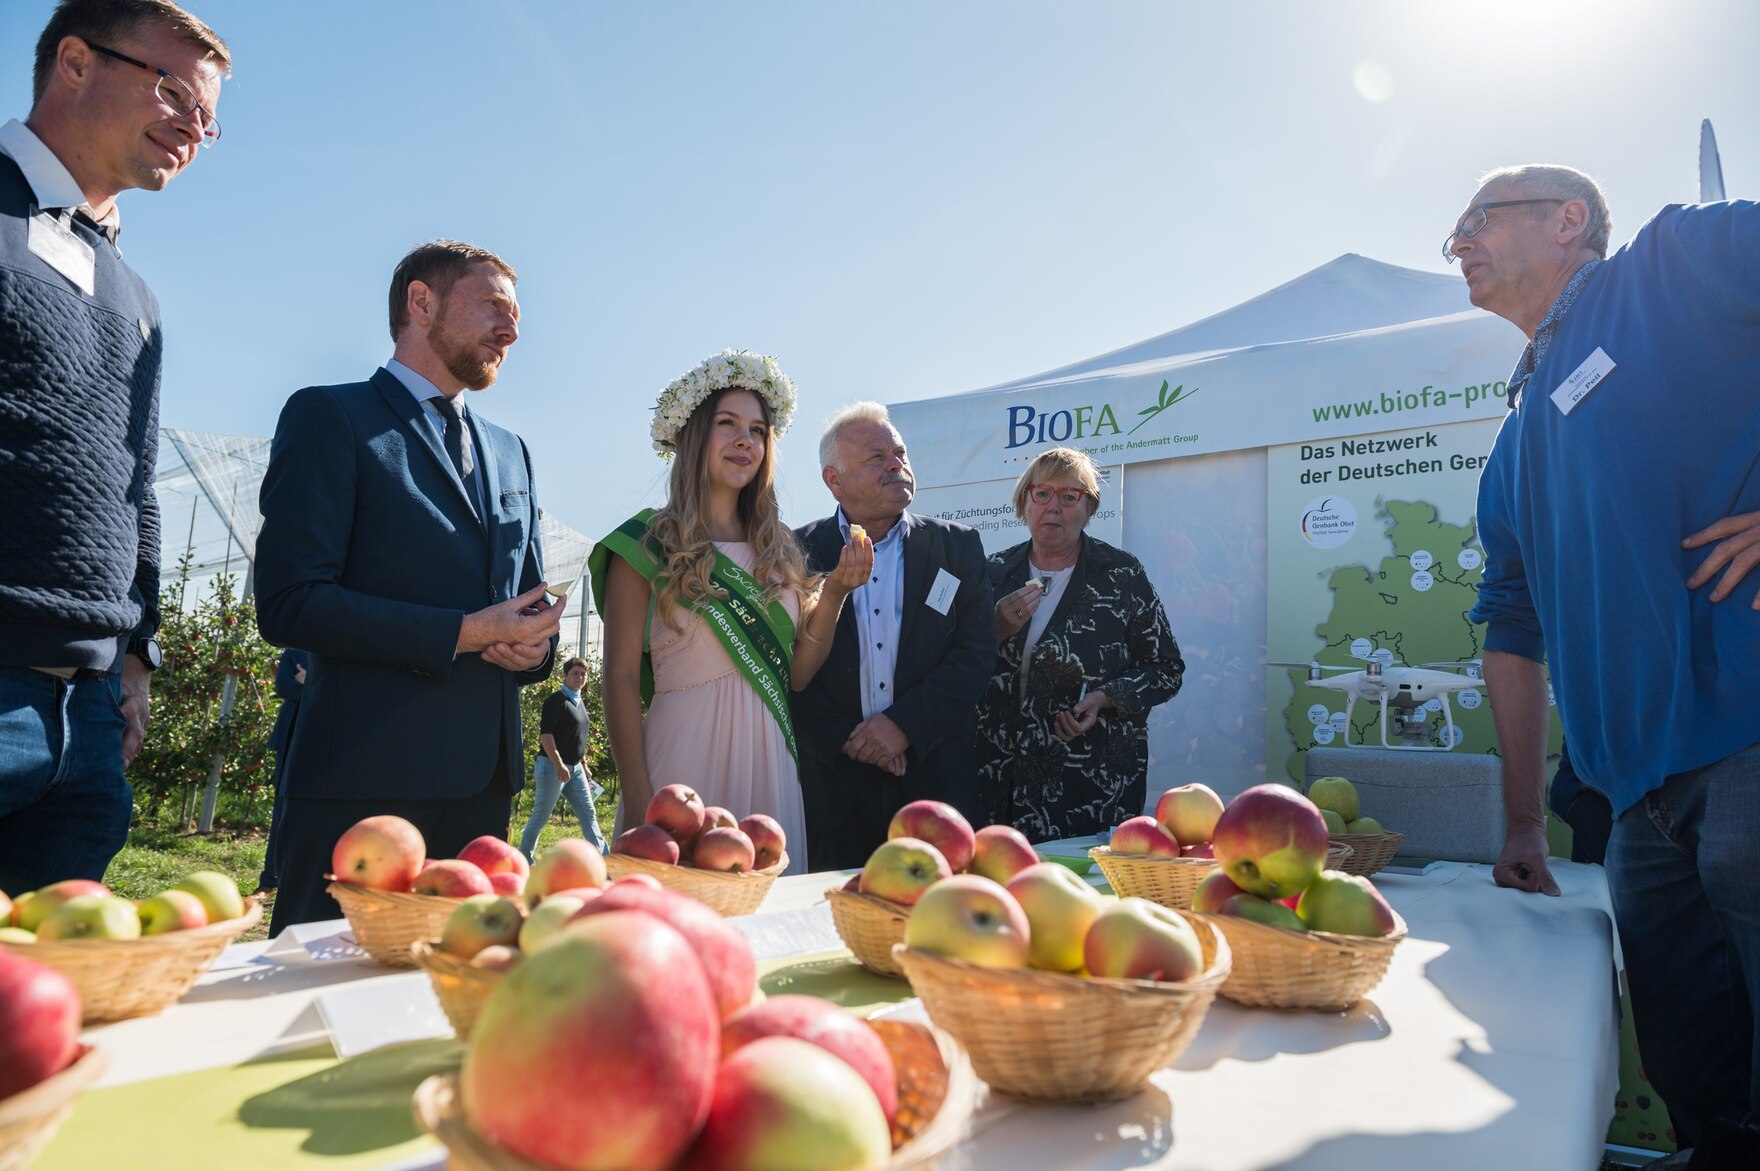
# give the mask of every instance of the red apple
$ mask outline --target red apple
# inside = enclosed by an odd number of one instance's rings
[[[714,910],[692,898],[666,889],[650,889],[634,883],[611,887],[576,912],[575,921],[615,911],[639,911],[661,919],[684,936],[705,971],[721,1018],[730,1017],[749,1003],[757,986],[757,968],[751,949],[742,933]]]
[[[692,851],[692,862],[698,869],[734,873],[749,872],[754,866],[755,850],[750,839],[739,829],[716,826],[704,830],[697,838]]]
[[[1040,862],[1021,871],[1007,885],[1008,892],[1014,896],[1027,917],[1030,942],[1029,965],[1040,970],[1058,972],[1075,972],[1084,966],[1083,945],[1087,932],[1105,904],[1096,890],[1066,867],[1056,863]]]
[[[1290,930],[1306,932],[1308,928],[1293,910],[1284,905],[1281,901],[1275,902],[1242,892],[1227,899],[1222,906],[1220,914]]]
[[[1269,783],[1248,788],[1228,805],[1211,838],[1218,863],[1243,890],[1272,900],[1303,891],[1323,869],[1328,843],[1328,832],[1318,809],[1302,794],[1283,784]]]
[[[592,843],[580,838],[568,838],[558,841],[538,855],[533,862],[526,883],[526,894],[530,900],[540,901],[556,892],[572,888],[601,888],[607,883],[607,871],[603,857]]]
[[[620,835],[612,845],[612,853],[668,864],[676,864],[680,861],[681,849],[678,840],[657,825],[644,824],[630,828]]]
[[[624,911],[573,923],[544,949],[521,960],[491,991],[477,1022],[459,1074],[463,1112],[476,1132],[517,1156],[551,1167],[661,1171],[672,1166],[708,1116],[720,1050],[720,1020],[705,972],[685,938],[657,917]]]
[[[508,971],[522,959],[521,953],[515,947],[503,945],[491,945],[476,953],[469,962],[472,967],[493,971]]]
[[[70,980],[54,968],[0,949],[0,1103],[63,1070],[75,1057],[81,1021],[81,1000]]]
[[[472,863],[451,859],[436,861],[417,875],[410,887],[411,893],[448,898],[464,898],[476,895],[493,895],[493,888],[487,876]]]
[[[888,1122],[864,1079],[849,1065],[811,1043],[784,1035],[758,1039],[732,1053],[716,1072],[713,1097],[706,1121],[684,1164],[693,1171],[869,1171],[886,1165],[892,1152]]]
[[[650,875],[639,873],[632,873],[618,878],[612,881],[607,889],[628,885],[634,885],[656,890],[665,889],[662,883]]]
[[[353,826],[338,839],[333,851],[331,872],[340,880],[372,889],[407,892],[424,866],[426,846],[420,831],[405,819],[388,814],[365,818]]]
[[[493,892],[504,897],[517,897],[524,894],[526,879],[525,874],[503,871],[488,875]]]
[[[700,796],[693,790],[682,784],[665,785],[655,793],[647,808],[644,819],[646,823],[659,826],[681,843],[687,843],[702,830],[706,819],[706,808]]]
[[[920,800],[908,803],[895,814],[889,825],[888,839],[913,838],[928,842],[940,851],[953,873],[963,872],[970,865],[975,847],[975,834],[969,822],[955,807],[940,801]]]
[[[208,925],[208,914],[200,899],[190,892],[175,889],[165,891],[141,902],[137,909],[142,935],[147,936],[197,928]]]
[[[1328,870],[1321,873],[1302,893],[1296,913],[1310,929],[1335,933],[1379,938],[1390,934],[1397,926],[1393,910],[1381,894],[1366,877]]]
[[[513,873],[523,878],[529,874],[530,867],[521,850],[502,839],[489,834],[474,839],[459,851],[457,859],[475,864],[487,875],[492,878],[499,873]]]
[[[12,926],[12,917],[14,906],[13,901],[4,892],[0,890],[0,926]]]
[[[973,857],[968,867],[969,872],[1006,886],[1020,872],[1039,863],[1040,859],[1025,836],[1013,827],[1004,825],[990,825],[977,830],[974,837]]]
[[[1152,817],[1140,816],[1125,821],[1112,832],[1109,845],[1113,854],[1154,857],[1178,857],[1180,848],[1178,840]]]
[[[1184,982],[1203,972],[1202,948],[1194,929],[1174,911],[1141,898],[1129,897],[1103,910],[1090,928],[1084,947],[1086,966],[1093,977]]]
[[[62,905],[75,897],[88,896],[106,896],[110,894],[109,888],[98,882],[81,879],[71,879],[55,883],[20,897],[15,908],[14,925],[35,933],[47,918]]]
[[[903,905],[914,905],[930,886],[951,876],[952,872],[946,859],[932,844],[913,838],[901,837],[891,839],[876,849],[861,872],[859,888],[862,892]]]
[[[37,931],[38,940],[46,942],[86,939],[139,939],[141,932],[141,924],[135,906],[129,901],[110,895],[83,895],[66,901],[41,923]]]
[[[1228,899],[1243,892],[1223,870],[1217,869],[1205,877],[1194,889],[1191,900],[1191,909],[1196,912],[1213,914],[1220,913],[1223,905]]]
[[[873,1028],[856,1014],[813,995],[781,994],[746,1007],[724,1022],[722,1034],[723,1059],[745,1045],[766,1036],[789,1036],[814,1044],[845,1061],[863,1077],[877,1098],[889,1123],[897,1113],[897,1075],[891,1054]]]
[[[861,873],[858,872],[850,877],[840,889],[846,892],[859,893],[861,885]]]
[[[740,820],[737,827],[752,841],[755,852],[754,868],[762,870],[774,866],[786,852],[786,836],[779,822],[771,816],[763,814],[754,814]]]
[[[1209,842],[1217,822],[1224,810],[1224,802],[1211,788],[1199,782],[1172,788],[1164,792],[1157,801],[1155,820],[1165,828],[1185,847]]]
[[[1027,916],[1014,896],[993,881],[974,875],[956,875],[937,883],[922,893],[905,925],[905,943],[911,948],[955,958],[984,967],[1017,968],[1026,966],[1030,952],[1030,928]]]
[[[443,927],[439,947],[441,951],[468,960],[489,946],[514,946],[517,942],[527,914],[519,902],[491,894],[479,894],[467,898],[450,913]]]
[[[1180,857],[1188,857],[1208,859],[1214,859],[1214,849],[1211,843],[1206,842],[1198,844],[1180,847]]]
[[[730,810],[719,806],[705,806],[704,831],[711,828],[739,828],[739,820]]]

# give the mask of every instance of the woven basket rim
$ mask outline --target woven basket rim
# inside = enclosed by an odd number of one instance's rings
[[[1207,920],[1226,922],[1230,928],[1242,928],[1249,934],[1280,946],[1305,944],[1314,949],[1361,951],[1391,950],[1408,935],[1408,925],[1397,910],[1393,910],[1395,929],[1387,935],[1378,937],[1362,936],[1320,931],[1300,931],[1261,923],[1239,917],[1200,912],[1191,912]]]
[[[1388,839],[1396,839],[1396,843],[1403,840],[1405,836],[1402,831],[1385,831],[1380,834],[1329,833],[1329,841],[1355,847],[1360,844],[1365,845],[1384,842]]]
[[[131,939],[101,939],[39,940],[33,943],[3,944],[18,955],[44,957],[59,949],[75,949],[68,954],[101,955],[108,950],[116,955],[139,956],[150,950],[160,952],[186,950],[192,945],[210,942],[217,937],[240,935],[260,921],[263,911],[260,897],[253,895],[245,900],[245,914],[234,918],[207,924],[202,927],[142,936]]]
[[[488,982],[507,973],[502,970],[477,967],[468,961],[441,950],[438,940],[419,939],[411,942],[410,950],[418,965],[425,970],[433,970],[462,979]]]
[[[47,1115],[68,1103],[99,1079],[108,1068],[109,1056],[102,1048],[80,1043],[78,1056],[64,1068],[41,1082],[0,1101],[0,1127],[12,1127]]]
[[[782,874],[789,864],[788,854],[784,851],[779,860],[770,867],[735,873],[702,869],[682,863],[669,863],[622,854],[612,853],[605,856],[607,864],[615,857],[621,865],[628,865],[639,871],[669,872],[682,870],[692,877],[711,882],[739,883],[758,878],[774,879]]]
[[[374,901],[416,909],[432,909],[432,904],[442,904],[454,907],[464,902],[466,897],[454,897],[418,894],[410,891],[390,891],[361,886],[326,874],[329,885],[329,893],[334,897],[343,894],[368,902]]]
[[[865,892],[845,890],[841,887],[828,889],[825,894],[828,901],[834,898],[881,913],[899,920],[907,920],[913,908]]]
[[[1104,858],[1114,860],[1124,860],[1133,864],[1145,864],[1156,865],[1171,864],[1177,866],[1202,867],[1216,867],[1219,863],[1213,858],[1189,857],[1160,857],[1114,853],[1108,845],[1090,847],[1089,856],[1097,862]]]

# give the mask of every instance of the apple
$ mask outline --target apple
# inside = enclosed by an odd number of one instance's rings
[[[4,892],[0,890],[0,926],[11,925],[14,905],[11,899]]]
[[[693,790],[683,784],[672,784],[661,787],[651,799],[644,817],[646,823],[659,826],[681,843],[687,843],[703,829],[706,818],[706,808],[700,796]]]
[[[1348,824],[1344,818],[1332,809],[1322,808],[1320,812],[1330,834],[1342,834],[1350,832],[1348,828]]]
[[[705,806],[705,814],[703,832],[712,828],[739,828],[739,820],[730,810],[719,806]]]
[[[1228,804],[1212,838],[1217,862],[1243,890],[1272,900],[1301,892],[1322,870],[1329,841],[1325,823],[1314,804],[1291,787],[1273,782],[1248,788]]]
[[[1217,869],[1205,877],[1194,889],[1191,899],[1191,909],[1196,912],[1216,914],[1220,912],[1222,905],[1230,898],[1243,892],[1224,871]]]
[[[1040,863],[1039,857],[1024,834],[1008,825],[990,825],[977,830],[975,834],[973,855],[967,871],[1006,886],[1015,876],[1030,867]]]
[[[11,904],[11,912],[7,920],[7,925],[17,926],[26,913],[26,909],[34,897],[34,892],[24,892]]]
[[[35,933],[53,912],[72,898],[84,896],[108,896],[111,892],[103,884],[90,880],[73,879],[61,881],[21,896],[16,903],[13,921],[15,926]]]
[[[680,861],[681,851],[679,841],[659,826],[644,824],[630,828],[620,835],[612,845],[612,853],[668,864],[676,864]]]
[[[693,1171],[868,1171],[886,1166],[892,1151],[889,1123],[865,1080],[845,1062],[809,1042],[785,1035],[760,1038],[734,1051],[716,1071],[709,1115],[684,1164]]]
[[[38,928],[37,935],[40,942],[86,939],[110,939],[127,940],[138,939],[141,934],[141,924],[134,905],[126,900],[108,895],[81,895],[69,900],[56,909]]]
[[[332,854],[332,873],[340,880],[371,889],[402,892],[409,892],[417,875],[425,868],[426,848],[421,832],[408,820],[391,815],[380,815],[366,818],[355,824],[338,839]]]
[[[1154,819],[1172,834],[1183,847],[1209,842],[1217,822],[1224,810],[1224,801],[1211,789],[1200,782],[1169,788],[1158,798]]]
[[[963,960],[983,967],[1016,968],[1026,966],[1030,953],[1030,925],[1022,906],[1006,888],[976,875],[958,875],[941,880],[922,893],[905,924],[905,942],[910,948]]]
[[[763,814],[754,814],[740,820],[737,827],[752,841],[755,852],[754,868],[762,870],[768,869],[780,861],[786,850],[786,836],[779,822],[771,816]]]
[[[626,910],[573,923],[543,950],[527,955],[498,981],[479,1015],[459,1076],[462,1108],[472,1129],[514,1155],[549,1167],[661,1171],[672,1166],[708,1117],[720,1051],[720,1019],[704,970],[683,935],[652,915]]]
[[[503,945],[492,945],[482,949],[469,959],[470,966],[491,971],[508,971],[521,960],[521,952],[514,947]]]
[[[1126,820],[1113,830],[1109,844],[1111,851],[1118,855],[1157,857],[1178,857],[1180,849],[1180,843],[1170,832],[1152,817],[1140,816]]]
[[[1202,948],[1195,931],[1178,913],[1140,898],[1129,897],[1103,909],[1089,930],[1083,949],[1088,971],[1095,977],[1180,982],[1189,980],[1203,972]]]
[[[1281,902],[1272,902],[1244,892],[1227,899],[1220,910],[1221,914],[1285,929],[1306,932],[1308,928],[1295,912]]]
[[[487,876],[474,864],[455,859],[435,861],[417,875],[410,888],[412,893],[447,898],[463,898],[483,894],[493,894],[493,888]]]
[[[137,909],[142,935],[147,936],[197,928],[207,925],[209,921],[208,912],[199,898],[191,892],[173,888],[141,902]]]
[[[0,926],[0,943],[19,944],[34,944],[37,940],[36,933],[14,926]]]
[[[517,942],[527,914],[523,906],[514,900],[492,894],[479,894],[468,897],[451,912],[443,926],[439,946],[441,951],[465,959],[472,958],[489,946],[514,946]]]
[[[502,839],[492,835],[483,835],[466,844],[457,855],[459,860],[470,862],[476,865],[491,878],[500,873],[513,873],[523,878],[529,874],[530,865],[519,849]]]
[[[559,893],[544,900],[530,911],[518,933],[518,948],[523,954],[530,955],[542,950],[559,934],[562,928],[589,900]]]
[[[1321,873],[1303,892],[1296,912],[1311,930],[1378,938],[1395,931],[1396,921],[1392,908],[1367,878],[1329,869]]]
[[[725,1020],[749,1004],[758,981],[756,962],[743,934],[715,911],[699,901],[673,891],[632,884],[610,887],[571,917],[576,921],[615,911],[639,911],[663,920],[685,938],[705,971],[720,1015]]]
[[[1358,818],[1361,811],[1359,794],[1350,780],[1341,776],[1327,776],[1314,779],[1308,786],[1307,797],[1320,809],[1334,811],[1347,823]]]
[[[1379,835],[1387,832],[1382,825],[1375,818],[1364,816],[1348,822],[1345,832],[1352,834],[1358,834]]]
[[[1182,846],[1180,850],[1180,856],[1196,858],[1213,859],[1215,855],[1213,845],[1207,842],[1186,846]]]
[[[624,885],[634,885],[656,890],[665,889],[664,885],[651,875],[640,873],[632,873],[618,878],[612,881],[607,889],[613,888]]]
[[[950,877],[952,872],[946,859],[936,847],[918,839],[902,837],[890,839],[875,850],[861,872],[859,887],[861,892],[907,906],[915,905],[926,889]]]
[[[171,889],[191,893],[202,902],[209,924],[240,918],[245,914],[245,904],[235,881],[227,875],[213,871],[196,871],[177,882]]]
[[[82,1009],[79,994],[67,976],[47,965],[0,950],[0,1103],[66,1068],[76,1056]]]
[[[698,869],[732,873],[744,873],[754,868],[755,848],[750,839],[739,829],[715,826],[704,830],[695,841],[692,852],[692,862]]]
[[[1039,862],[1018,873],[1005,887],[1025,913],[1029,927],[1029,966],[1045,971],[1074,972],[1084,965],[1083,945],[1088,930],[1105,903],[1096,890],[1066,867],[1056,863]]]
[[[912,838],[927,842],[939,850],[953,873],[961,873],[969,867],[975,847],[975,834],[968,820],[952,805],[934,800],[918,800],[905,804],[891,819],[887,835],[889,839]]]
[[[494,894],[509,898],[523,896],[527,879],[524,874],[505,871],[487,875]]]
[[[571,888],[601,888],[607,883],[607,871],[603,857],[594,845],[581,838],[567,838],[557,842],[536,856],[526,882],[526,894],[533,901],[540,901],[554,893]]]
[[[846,1062],[868,1083],[889,1123],[897,1114],[897,1075],[891,1054],[871,1025],[851,1012],[816,996],[784,994],[754,1002],[725,1021],[722,1030],[722,1055],[724,1059],[740,1047],[767,1036],[788,1036],[814,1044]]]

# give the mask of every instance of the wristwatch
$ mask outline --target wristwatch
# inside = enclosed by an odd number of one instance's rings
[[[160,645],[154,637],[132,637],[127,644],[126,652],[135,656],[143,663],[149,672],[156,671],[162,665],[163,657]]]

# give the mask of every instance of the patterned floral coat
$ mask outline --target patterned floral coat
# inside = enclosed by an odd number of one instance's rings
[[[1026,635],[1025,627],[999,645],[996,669],[977,708],[980,791],[990,822],[1013,825],[1033,841],[1097,833],[1144,811],[1148,760],[1147,719],[1150,709],[1172,698],[1181,686],[1184,664],[1156,591],[1135,556],[1086,535],[1071,579],[1035,649],[1024,697],[1018,677]],[[1055,715],[1076,703],[1084,681],[1090,691],[1104,691],[1115,707],[1101,712],[1093,728],[1066,744],[1054,734]],[[988,565],[993,591],[997,599],[1025,585],[1029,572],[1030,541],[990,557]]]

